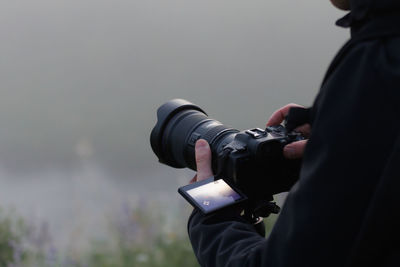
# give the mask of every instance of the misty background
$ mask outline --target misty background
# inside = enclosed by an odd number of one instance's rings
[[[171,209],[183,201],[176,192],[177,187],[186,183],[192,178],[193,172],[186,170],[176,170],[159,164],[150,148],[149,134],[156,121],[156,108],[172,98],[184,98],[199,105],[213,118],[238,129],[263,127],[274,110],[290,102],[306,105],[311,105],[330,61],[349,36],[348,31],[334,26],[335,21],[345,14],[332,7],[328,0],[280,1],[196,0],[62,0],[10,1],[0,2],[0,207],[11,207],[31,221],[46,221],[55,242],[61,246],[73,243],[84,245],[90,237],[103,235],[106,224],[106,217],[125,203],[140,205],[140,201],[159,201]]]

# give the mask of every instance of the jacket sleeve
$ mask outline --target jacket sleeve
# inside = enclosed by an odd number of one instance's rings
[[[279,217],[269,237],[265,239],[257,234],[252,227],[237,216],[218,214],[208,217],[195,212],[189,222],[189,234],[195,254],[202,266],[342,266],[348,261],[354,243],[359,232],[376,186],[379,180],[399,131],[398,119],[400,98],[400,91],[396,88],[399,83],[400,71],[392,66],[400,66],[400,60],[389,56],[388,45],[376,40],[357,45],[343,60],[324,85],[313,107],[312,133],[306,149],[299,181],[292,187]]]

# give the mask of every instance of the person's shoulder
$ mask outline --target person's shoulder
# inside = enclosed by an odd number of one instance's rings
[[[379,71],[382,75],[388,79],[394,79],[398,82],[400,81],[400,35],[395,37],[387,38],[383,38],[381,41],[381,48],[378,55],[379,55],[377,67]],[[396,85],[398,88],[398,83]]]
[[[365,87],[373,87],[379,85],[380,90],[385,88],[391,90],[395,93],[400,95],[400,90],[397,90],[400,82],[400,36],[389,36],[369,39],[356,43],[350,50],[347,55],[343,60],[339,69],[338,67],[339,73],[343,72],[348,74],[347,78],[351,81],[356,81],[359,86],[355,89],[361,90],[367,93],[369,92],[364,90]]]

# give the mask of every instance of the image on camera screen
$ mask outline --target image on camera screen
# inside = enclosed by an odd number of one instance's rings
[[[210,212],[216,210],[234,203],[244,198],[241,195],[232,189],[223,179],[220,179],[189,190],[186,193],[194,199],[199,206],[205,210],[205,212]]]

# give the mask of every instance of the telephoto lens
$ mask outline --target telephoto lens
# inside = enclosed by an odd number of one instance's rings
[[[175,99],[167,102],[160,107],[157,111],[157,123],[152,131],[150,140],[153,151],[157,156],[160,162],[175,168],[189,168],[196,171],[195,154],[195,144],[198,139],[205,139],[210,145],[214,160],[225,144],[230,143],[234,138],[238,130],[227,127],[218,121],[209,118],[207,114],[199,107],[188,101],[181,99]]]

